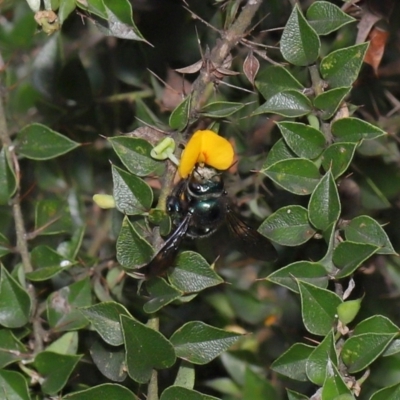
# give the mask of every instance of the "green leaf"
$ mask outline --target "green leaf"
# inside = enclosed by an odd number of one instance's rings
[[[310,224],[308,218],[308,211],[304,207],[297,205],[283,207],[281,208],[271,215],[262,223],[258,229],[259,232],[268,238],[281,245],[286,246],[297,246],[306,242],[313,237],[316,231]]]
[[[175,267],[169,275],[169,279],[172,285],[184,293],[188,293],[199,292],[209,287],[215,286],[223,283],[223,279],[214,271],[203,257],[195,252],[187,251],[178,255],[175,263]]]
[[[169,124],[171,128],[177,130],[181,131],[185,128],[189,121],[189,114],[191,102],[191,96],[189,95],[171,112],[169,119]]]
[[[26,378],[21,374],[17,372],[13,371],[4,370],[0,370],[0,380],[1,394],[5,400],[31,400],[31,398],[28,389],[28,383]]]
[[[71,13],[75,10],[76,6],[75,0],[62,0],[60,4],[60,7],[58,11],[58,17],[61,24],[65,23],[64,22]]]
[[[46,349],[46,351],[51,351],[60,354],[71,354],[76,355],[78,348],[78,332],[74,331],[75,332],[68,332],[64,334],[49,345]]]
[[[278,66],[272,65],[274,66],[269,66],[262,70],[257,76],[255,84],[256,87],[265,99],[269,99],[275,95],[288,90],[301,91],[303,88],[302,84],[286,69],[284,67]]]
[[[377,138],[387,134],[383,130],[367,122],[357,118],[343,118],[339,119],[332,124],[331,130],[337,141],[346,142],[357,143],[364,139],[368,140]]]
[[[342,301],[338,295],[328,290],[315,286],[303,281],[297,280],[298,283],[301,300],[303,322],[308,331],[316,335],[325,336],[331,330],[335,320],[337,317],[337,307]]]
[[[141,98],[137,98],[135,102],[135,109],[136,117],[145,123],[146,126],[138,129],[144,129],[149,132],[154,131],[161,135],[161,132],[155,131],[149,126],[154,126],[161,127],[163,126],[164,130],[168,127],[163,125],[158,117],[153,111]]]
[[[326,1],[317,1],[310,6],[307,11],[306,16],[310,25],[312,26],[319,35],[327,35],[337,30],[348,23],[355,22],[356,20],[348,15],[344,12],[336,5]]]
[[[106,399],[131,400],[138,400],[138,397],[125,387],[117,384],[106,383],[104,384],[89,388],[84,390],[63,395],[63,399],[70,400],[83,400]]]
[[[355,217],[348,225],[346,225],[344,230],[347,240],[359,243],[371,244],[379,247],[377,254],[397,255],[386,233],[378,222],[372,218],[366,215]]]
[[[6,205],[14,194],[17,188],[16,178],[15,173],[11,165],[12,165],[10,159],[9,153],[6,149],[6,147],[3,147],[0,152],[0,205]]]
[[[160,278],[154,278],[147,282],[146,283],[146,288],[150,296],[150,300],[145,304],[143,308],[145,312],[151,314],[156,312],[163,307],[180,298],[184,293],[168,284],[164,279]]]
[[[28,354],[28,349],[14,336],[11,330],[5,329],[0,329],[0,341],[1,345],[0,350],[0,369],[2,369],[8,365],[13,363],[24,359],[27,352]]]
[[[109,27],[117,37],[121,37],[126,39],[142,41],[146,41],[137,27],[134,22],[132,12],[132,8],[131,3],[127,0],[121,0],[117,1],[111,0],[103,0],[105,5],[107,8]],[[118,35],[119,32],[123,35]],[[123,23],[121,25],[119,21]],[[112,18],[115,16],[117,18]]]
[[[314,349],[314,347],[306,345],[302,343],[295,343],[285,352],[272,363],[270,368],[278,373],[288,377],[292,379],[305,382],[309,380],[306,374],[306,365],[308,358],[311,354]]]
[[[296,154],[292,152],[288,145],[286,143],[283,139],[284,138],[280,138],[273,146],[270,151],[269,151],[266,159],[263,165],[262,169],[266,169],[270,166],[276,163],[276,162],[288,159],[296,158]]]
[[[380,315],[375,315],[360,322],[356,327],[353,332],[354,335],[358,335],[366,333],[389,334],[395,334],[399,332],[399,327],[393,323],[390,319],[384,316]]]
[[[387,387],[381,389],[375,392],[370,398],[370,400],[397,400],[400,396],[400,383],[397,383],[397,384]]]
[[[385,350],[385,352],[381,355],[384,357],[388,357],[392,355],[398,354],[400,351],[400,339],[394,339],[390,344]]]
[[[75,230],[70,240],[64,242],[59,245],[57,249],[57,252],[66,258],[72,260],[76,260],[78,252],[82,244],[83,239],[85,234],[85,230],[86,228],[84,224]]]
[[[84,3],[83,3],[79,1],[76,3],[78,7],[82,8],[83,10],[87,11],[92,14],[94,14],[104,19],[107,19],[107,11],[105,6],[103,0],[88,0]]]
[[[123,346],[113,347],[109,346],[100,339],[96,339],[93,343],[90,348],[90,354],[94,363],[101,373],[107,378],[115,382],[123,382],[127,376],[125,359],[126,357],[125,350]]]
[[[0,283],[0,325],[1,325],[7,328],[18,328],[24,326],[29,320],[31,308],[31,300],[29,295],[14,279],[5,268],[1,265],[0,272],[1,270]]]
[[[242,390],[240,388],[232,379],[228,378],[220,377],[222,378],[214,378],[205,382],[205,386],[206,386],[224,395],[227,395],[229,399],[230,397],[228,396],[238,397],[242,394]],[[220,400],[222,399],[217,399]]]
[[[76,355],[64,355],[48,351],[44,351],[37,355],[34,363],[39,373],[45,380],[41,383],[41,387],[44,393],[51,395],[55,394],[61,390],[67,383],[68,379],[82,356]]]
[[[248,290],[241,290],[227,287],[226,291],[226,295],[233,310],[234,310],[235,316],[250,324],[258,324],[264,322],[267,315],[273,314],[271,301],[265,300],[260,302],[260,298],[250,291]]]
[[[303,94],[297,91],[293,90],[289,90],[282,92],[280,92],[267,99],[267,101],[256,109],[251,115],[252,116],[267,113],[277,114],[282,116],[295,118],[309,114],[312,110],[312,105],[310,100]]]
[[[343,362],[347,365],[349,373],[356,373],[366,368],[382,354],[397,334],[398,333],[389,333],[385,334],[381,333],[365,333],[353,336],[346,340],[342,349],[341,356]]]
[[[326,140],[322,132],[305,124],[294,122],[281,122],[277,124],[281,132],[283,137],[288,145],[295,154],[300,157],[310,159],[315,159],[320,155],[325,148]]]
[[[26,276],[29,280],[36,281],[41,281],[49,279],[64,270],[65,270],[74,264],[69,260],[59,254],[50,247],[48,246],[41,245],[34,248],[31,253],[31,261],[33,266],[35,270],[32,272],[26,274]]]
[[[357,147],[357,143],[351,143],[341,142],[332,144],[323,152],[322,157],[322,165],[325,171],[331,170],[332,175],[335,179],[342,175],[346,171],[350,164],[354,156],[355,151]]]
[[[333,399],[338,400],[355,400],[346,384],[343,380],[341,374],[338,370],[336,366],[329,360],[326,366],[326,379],[323,386],[321,400],[329,400]]]
[[[79,310],[82,307],[91,305],[92,299],[90,282],[89,278],[85,278],[61,289],[52,293],[47,300],[47,316],[49,324],[54,331],[80,330],[89,323]]]
[[[63,267],[71,265],[71,262],[63,257],[50,247],[43,245],[39,245],[34,248],[31,253],[31,259],[32,265],[36,268],[40,268],[52,266],[63,266]]]
[[[313,284],[314,285],[322,288],[326,288],[328,284],[328,277],[327,272],[324,266],[318,263],[307,261],[298,261],[277,270],[271,274],[266,278],[267,280],[285,287],[294,292],[299,293],[298,285],[296,279]]]
[[[142,237],[138,233],[127,217],[125,217],[117,240],[116,249],[117,254],[116,255],[118,262],[125,268],[134,269],[150,261],[154,253],[152,248],[148,242]]]
[[[286,390],[288,396],[288,400],[309,400],[309,396],[308,398],[307,396],[289,389],[287,387]]]
[[[107,138],[111,143],[115,152],[127,169],[132,173],[139,176],[145,176],[159,170],[161,163],[153,159],[150,154],[152,149],[152,145],[144,139],[124,136],[116,136],[116,137]]]
[[[305,159],[288,159],[277,162],[266,169],[261,171],[264,174],[284,189],[295,194],[302,195],[308,195],[314,190],[321,178],[319,171],[315,164],[309,160]]]
[[[189,361],[194,364],[198,364],[202,365],[208,363],[219,355],[225,351],[239,339],[241,335],[235,333],[222,330],[208,325],[202,322],[196,321],[187,323],[176,331],[175,331],[170,340],[174,347],[177,357],[179,357]]]
[[[10,253],[12,248],[7,237],[5,237],[1,232],[0,235],[0,258]]]
[[[220,400],[217,398],[212,396],[206,395],[197,391],[182,387],[178,386],[171,386],[164,390],[159,400],[175,400],[179,399],[192,400]]]
[[[247,365],[245,372],[245,380],[243,390],[243,400],[264,399],[277,399],[278,395],[275,389],[272,385],[269,380],[254,371]]]
[[[34,123],[24,127],[17,135],[16,140],[16,146],[17,144],[16,152],[30,159],[37,160],[46,160],[58,157],[74,149],[80,145],[61,134],[52,130],[46,126],[38,123]]]
[[[323,58],[320,65],[320,71],[322,76],[328,83],[331,88],[350,86],[354,83],[359,73],[366,52],[368,48],[369,43],[362,43],[349,47],[340,49],[332,52]]]
[[[336,184],[331,172],[329,170],[320,181],[311,195],[308,207],[308,216],[311,223],[318,229],[322,231],[326,230],[330,225],[338,220],[341,212],[341,206],[338,192]]]
[[[336,267],[341,270],[336,274],[336,278],[342,278],[350,275],[366,260],[378,251],[379,247],[371,244],[361,243],[357,243],[349,241],[343,241],[336,247],[333,253],[333,262]]]
[[[339,107],[342,103],[347,95],[350,93],[351,87],[339,87],[324,92],[318,95],[314,100],[314,106],[320,110],[321,110],[321,118],[324,120],[330,119],[337,111]]]
[[[220,101],[209,103],[204,105],[200,111],[200,113],[203,117],[218,118],[225,118],[230,116],[237,112],[247,105],[244,103],[236,102]]]
[[[71,231],[73,227],[70,210],[66,201],[57,199],[44,199],[46,200],[41,200],[36,203],[35,214],[35,229],[39,235],[52,235]]]
[[[147,383],[151,376],[153,369],[164,369],[172,366],[176,360],[174,349],[170,342],[160,333],[133,319],[126,316],[122,315],[121,320],[124,338],[126,353],[126,363],[129,376],[135,381],[139,383]]]
[[[310,355],[307,361],[306,365],[306,369],[307,375],[310,381],[317,385],[322,386],[327,376],[327,366],[329,362],[333,362],[336,367],[338,362],[335,346],[334,330],[331,330],[317,347],[313,351]]]
[[[92,328],[96,330],[97,332],[105,342],[113,346],[118,346],[123,344],[123,339],[120,322],[120,315],[130,316],[130,314],[124,306],[119,303],[110,301],[101,303],[86,307],[80,308],[80,312],[86,317],[91,324]]]
[[[134,26],[133,18],[132,13],[132,8],[130,3],[126,0],[112,1],[114,0],[102,0],[105,6],[110,9],[117,18],[122,22],[128,25]]]
[[[143,214],[149,210],[153,201],[153,193],[150,187],[140,178],[113,165],[112,167],[113,187],[113,196],[115,200],[117,209],[127,215]]]
[[[297,66],[305,66],[314,62],[318,59],[321,44],[318,35],[306,20],[302,14],[297,4],[296,4],[283,31],[280,43],[280,47],[282,55],[286,61]]]
[[[386,317],[380,315],[376,315],[360,322],[353,331],[354,343],[352,341],[348,346],[345,342],[346,352],[344,355],[344,360],[346,359],[349,364],[353,364],[351,368],[358,370],[360,370],[373,361],[389,347],[389,343],[393,343],[392,339],[397,336],[399,329],[393,322]],[[353,353],[353,348],[360,345],[360,349]]]
[[[107,36],[112,36],[123,39],[128,40],[143,41],[149,44],[144,38],[133,22],[132,17],[131,6],[128,1],[124,0],[117,2],[110,0],[101,0],[101,3],[107,2],[107,7],[103,5],[95,10],[97,14],[99,14],[100,9],[105,9],[105,13],[101,10],[103,20],[94,19],[93,21],[102,33]],[[92,3],[100,3],[100,0],[91,0]]]
[[[44,281],[52,278],[57,275],[65,269],[62,267],[52,266],[48,266],[50,267],[44,267],[31,272],[26,274],[26,278],[32,281],[37,282]]]

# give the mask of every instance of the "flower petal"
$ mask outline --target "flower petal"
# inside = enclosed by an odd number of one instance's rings
[[[190,139],[185,148],[182,154],[178,170],[181,177],[186,178],[190,174],[198,160],[201,149],[201,136],[199,133],[202,131],[197,131]]]
[[[227,169],[232,165],[234,157],[234,149],[229,141],[210,130],[198,130],[190,139],[182,155],[179,168],[179,173],[182,178],[186,178],[191,172],[196,164],[197,163],[204,163],[214,168],[221,170]]]
[[[232,165],[234,157],[234,151],[232,146],[230,142],[224,138],[209,130],[199,132],[203,132],[202,137],[202,146],[201,153],[205,159],[197,162],[203,162],[208,165],[217,169],[222,170],[228,169]]]

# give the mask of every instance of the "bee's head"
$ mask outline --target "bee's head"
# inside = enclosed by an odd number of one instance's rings
[[[187,187],[188,193],[194,197],[217,197],[222,195],[224,191],[224,185],[221,173],[213,168],[203,165],[197,164],[192,173],[188,179]]]

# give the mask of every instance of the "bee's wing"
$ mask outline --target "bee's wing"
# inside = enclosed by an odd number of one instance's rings
[[[268,239],[262,235],[256,230],[245,223],[241,219],[228,203],[227,208],[227,214],[226,219],[228,228],[233,235],[241,251],[254,258],[266,261],[273,261],[277,259],[277,253],[275,249]]]
[[[192,215],[193,214],[188,213],[177,228],[172,234],[165,242],[163,246],[159,251],[148,264],[140,268],[140,272],[144,273],[146,280],[152,277],[164,275],[169,267],[172,265],[178,251],[181,243],[187,232]]]

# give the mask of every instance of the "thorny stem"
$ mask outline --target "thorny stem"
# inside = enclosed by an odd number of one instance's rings
[[[231,26],[224,34],[222,39],[218,40],[216,46],[212,49],[209,60],[215,68],[221,67],[233,48],[244,36],[254,16],[261,4],[263,0],[248,0],[238,17]],[[213,74],[205,67],[200,72],[200,74],[193,84],[191,106],[191,114],[195,114],[200,107],[203,94],[208,84],[214,81]]]

